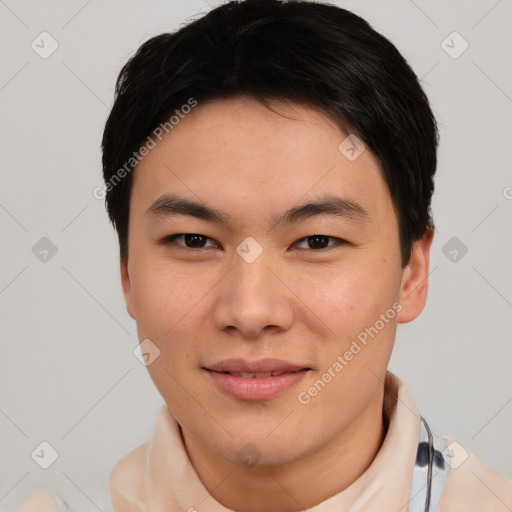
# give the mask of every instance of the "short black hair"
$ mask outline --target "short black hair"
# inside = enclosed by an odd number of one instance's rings
[[[405,59],[391,42],[377,32],[362,18],[333,4],[303,1],[245,0],[226,3],[191,21],[175,32],[158,35],[147,40],[124,65],[117,78],[114,103],[106,124],[102,138],[104,190],[108,215],[118,234],[121,259],[128,260],[128,226],[132,173],[138,161],[133,156],[156,127],[169,122],[170,116],[192,100],[199,104],[242,95],[259,100],[291,100],[311,106],[330,116],[345,133],[355,134],[377,158],[390,193],[398,220],[402,267],[409,262],[413,243],[421,238],[429,228],[434,226],[430,206],[437,160],[438,128],[427,98],[415,74]]]

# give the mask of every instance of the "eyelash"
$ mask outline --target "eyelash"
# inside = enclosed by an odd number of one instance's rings
[[[301,242],[306,241],[311,238],[319,237],[333,240],[337,243],[332,246],[319,249],[299,249],[302,250],[307,250],[315,252],[320,252],[329,250],[334,248],[337,244],[338,246],[345,245],[349,245],[350,243],[340,238],[324,235],[318,234],[314,234],[316,235],[311,235],[298,240],[294,244]],[[201,237],[207,240],[211,240],[215,242],[215,244],[220,245],[214,240],[204,235],[196,233],[184,233],[180,234],[170,235],[163,238],[158,244],[164,245],[168,245],[172,243],[177,239],[189,235],[193,235]],[[207,247],[193,248],[178,244],[180,248],[186,250],[196,251],[207,249]]]

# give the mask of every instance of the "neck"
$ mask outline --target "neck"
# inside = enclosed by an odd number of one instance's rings
[[[332,440],[310,455],[278,466],[273,465],[248,467],[230,462],[213,453],[201,444],[184,429],[183,434],[185,446],[193,466],[203,484],[214,499],[227,508],[247,512],[293,512],[310,508],[343,491],[361,476],[371,464],[381,447],[386,433],[386,426],[383,420],[383,408],[384,386],[362,413],[348,428],[341,432]]]

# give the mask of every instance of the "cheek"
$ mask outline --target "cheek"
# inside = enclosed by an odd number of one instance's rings
[[[187,400],[187,393],[183,393],[183,387],[190,388],[189,383],[196,379],[194,372],[199,371],[195,355],[198,349],[197,333],[202,304],[201,299],[208,290],[206,280],[169,268],[170,264],[162,265],[154,264],[145,264],[145,270],[136,275],[133,289],[137,320],[137,332],[140,340],[149,339],[156,344],[160,351],[159,355],[147,368],[151,378],[169,406],[171,404],[177,406],[171,412],[180,418],[180,411],[191,405]]]
[[[132,281],[132,292],[138,325],[151,332],[152,336],[160,338],[173,328],[186,323],[188,318],[193,316],[193,307],[206,292],[204,280],[173,269],[168,265],[160,265],[153,263],[144,264],[145,269],[136,273],[136,277]]]
[[[368,322],[377,320],[380,314],[385,312],[391,306],[395,299],[396,286],[391,271],[376,267],[376,263],[361,263],[357,265],[351,265],[350,268],[342,266],[322,272],[311,273],[301,272],[300,277],[295,279],[292,288],[305,306],[304,313],[309,309],[333,331],[337,334],[341,333],[348,336],[353,334],[352,330],[366,326]]]

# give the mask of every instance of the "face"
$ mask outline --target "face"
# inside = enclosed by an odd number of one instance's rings
[[[144,157],[135,170],[130,204],[128,262],[120,265],[128,313],[136,320],[139,340],[149,340],[161,352],[148,367],[151,377],[180,426],[207,450],[229,461],[238,462],[249,442],[256,446],[260,463],[284,463],[318,451],[354,426],[379,395],[394,341],[397,323],[410,321],[419,314],[425,302],[430,236],[415,246],[408,268],[401,268],[398,223],[389,192],[376,161],[367,148],[354,160],[355,152],[341,144],[348,136],[318,110],[294,103],[272,103],[272,110],[251,99],[238,98],[197,105]],[[289,366],[282,376],[244,377],[219,372],[245,368],[222,363],[231,358],[248,363],[265,363],[256,369],[269,371]],[[198,203],[217,212],[219,219],[199,208],[186,208],[184,201]],[[305,204],[322,202],[331,199],[321,207],[302,208]]]

